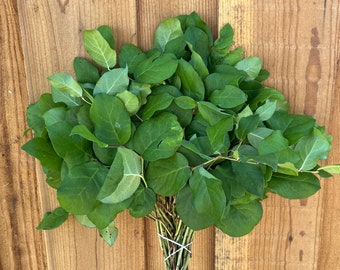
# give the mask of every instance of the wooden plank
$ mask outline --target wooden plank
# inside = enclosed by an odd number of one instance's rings
[[[217,12],[217,1],[213,1],[209,0],[205,1],[196,0],[188,1],[175,0],[169,1],[145,0],[140,0],[137,7],[138,13],[138,44],[145,50],[150,49],[152,45],[154,32],[160,22],[164,19],[182,14],[189,14],[194,10],[199,13],[202,18],[206,21],[213,31],[213,35],[217,36],[217,16],[215,16]],[[210,228],[196,233],[193,243],[193,247],[192,251],[193,257],[188,268],[195,270],[210,269],[214,269],[214,229]],[[148,221],[146,229],[148,232],[146,241],[148,246],[146,255],[148,259],[148,265],[147,269],[162,269],[163,265],[161,254],[155,228],[153,223],[149,222]]]
[[[35,225],[39,220],[41,213],[41,208],[39,204],[39,194],[31,183],[35,181],[34,161],[26,156],[19,148],[23,142],[22,135],[26,127],[24,120],[26,106],[28,99],[26,88],[25,74],[20,35],[19,23],[16,2],[9,0],[0,1],[0,82],[1,86],[0,97],[1,130],[0,143],[0,225],[0,269],[46,269],[46,260],[44,252],[44,244],[42,234],[35,230]]]
[[[339,81],[337,72],[339,55],[339,1],[256,1],[250,0],[236,1],[219,1],[219,27],[229,21],[235,29],[235,36],[236,44],[243,47],[247,56],[254,55],[261,57],[264,61],[264,67],[270,71],[271,77],[266,83],[270,86],[277,88],[285,94],[292,106],[292,112],[314,115],[320,125],[326,125],[334,138],[333,150],[329,162],[339,163],[338,153],[340,136],[339,131]],[[240,239],[231,239],[220,232],[216,234],[216,269],[337,269],[339,259],[339,236],[337,229],[340,221],[338,192],[340,188],[339,177],[329,180],[322,180],[322,191],[310,198],[303,200],[295,200],[289,202],[272,195],[263,203],[264,209],[264,218],[251,234]]]
[[[118,49],[122,43],[132,42],[136,44],[136,10],[135,1],[62,1],[29,1],[18,1],[19,14],[27,78],[28,93],[30,97],[30,102],[36,101],[41,93],[50,91],[46,77],[56,72],[72,72],[72,61],[75,56],[85,55],[82,43],[82,30],[97,27],[102,24],[107,24],[113,27]],[[131,218],[124,212],[118,219],[117,224],[120,234],[113,248],[109,248],[98,235],[96,230],[90,230],[83,227],[71,219],[58,229],[44,233],[45,238],[48,269],[145,269],[144,250],[144,221]],[[50,211],[57,206],[54,191],[47,187],[40,169],[40,165],[36,165],[37,180],[32,179],[32,189],[38,188],[41,200],[32,200],[32,206],[41,206],[44,211]],[[31,223],[31,226],[37,226],[37,221]],[[25,157],[26,163],[29,158]],[[31,193],[27,192],[27,197]]]

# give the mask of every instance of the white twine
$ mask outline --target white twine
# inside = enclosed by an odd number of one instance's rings
[[[191,255],[191,251],[187,248],[193,243],[191,242],[186,245],[183,245],[175,241],[164,236],[160,234],[158,234],[158,236],[180,247],[180,248],[175,251],[169,255],[163,260],[165,261],[167,260],[172,256],[184,249],[185,250],[189,252]]]

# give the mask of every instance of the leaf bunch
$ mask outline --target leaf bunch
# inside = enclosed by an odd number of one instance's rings
[[[133,44],[125,44],[116,53],[112,31],[108,26],[102,26],[97,29],[84,31],[83,37],[85,48],[92,60],[78,57],[73,60],[75,78],[68,74],[60,73],[50,76],[51,94],[42,94],[38,102],[27,107],[27,121],[35,136],[21,148],[39,160],[47,176],[46,181],[56,191],[60,207],[45,216],[37,229],[50,229],[59,226],[71,213],[84,226],[97,228],[104,239],[111,245],[117,236],[117,228],[113,225],[117,214],[127,209],[136,218],[147,216],[154,218],[154,210],[164,197],[172,197],[176,213],[187,226],[196,231],[214,225],[230,236],[240,236],[249,233],[263,216],[261,202],[271,192],[289,199],[305,198],[315,193],[320,187],[318,176],[327,177],[340,172],[340,165],[318,166],[318,162],[327,158],[331,145],[331,139],[312,117],[289,113],[289,105],[280,92],[261,83],[270,75],[262,66],[262,60],[256,57],[243,57],[242,49],[233,45],[233,30],[228,23],[222,28],[218,37],[215,41],[207,24],[195,12],[189,15],[183,15],[163,21],[156,30],[152,49],[145,52]]]

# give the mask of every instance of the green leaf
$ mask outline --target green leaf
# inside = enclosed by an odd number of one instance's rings
[[[151,118],[157,111],[163,110],[169,107],[172,102],[174,98],[174,97],[170,95],[167,93],[162,93],[160,94],[150,95],[148,98],[146,105],[142,108],[141,112],[143,120],[147,120]]]
[[[317,192],[320,188],[320,184],[319,180],[316,176],[311,173],[300,173],[298,176],[288,175],[278,173],[274,173],[271,180],[268,183],[268,187],[270,191],[275,193],[282,197],[289,199],[301,199],[306,198],[312,195]]]
[[[127,209],[131,203],[133,198],[129,198],[129,199],[123,201],[119,203],[113,204],[107,204],[101,203],[96,207],[89,213],[88,212],[87,216],[92,223],[100,230],[105,228],[111,223],[112,223],[119,213]]]
[[[93,94],[96,95],[102,93],[104,93],[110,95],[114,95],[120,92],[125,91],[127,90],[129,82],[128,73],[128,69],[126,68],[115,68],[103,74],[102,76],[98,81],[94,89],[94,90]]]
[[[64,175],[63,175],[61,184],[57,192],[57,197],[60,204],[67,212],[78,215],[82,215],[90,213],[99,203],[96,198],[99,191],[108,172],[108,170],[96,162],[88,162],[80,165],[69,168],[68,172]]]
[[[232,85],[238,87],[239,83],[239,81],[242,77],[242,75],[240,74],[235,74],[215,73],[211,73],[206,77],[204,81],[206,89],[206,96],[210,96],[213,91],[217,90],[222,89],[227,85]]]
[[[281,131],[277,130],[278,131],[274,131],[268,136],[261,141],[258,146],[258,150],[260,155],[263,155],[280,152],[279,151],[287,149],[289,144],[287,139],[282,135]]]
[[[239,70],[241,70],[245,71],[248,75],[250,80],[254,80],[259,74],[262,67],[262,61],[260,58],[256,57],[249,57],[245,58],[236,64],[235,67],[236,68]]]
[[[105,25],[102,25],[97,28],[97,29],[100,33],[104,39],[105,39],[112,49],[116,48],[115,47],[115,43],[114,38],[112,31],[112,30],[109,26]]]
[[[136,114],[140,107],[141,106],[139,98],[134,94],[131,92],[126,90],[117,94],[117,97],[124,103],[126,110],[130,113],[128,114],[132,115]]]
[[[246,138],[248,134],[256,129],[260,121],[259,116],[257,115],[250,115],[252,116],[242,117],[240,120],[237,127],[236,132],[236,136],[241,140]]]
[[[200,114],[207,123],[212,126],[216,124],[219,121],[224,118],[229,117],[229,115],[221,111],[221,109],[220,109],[213,104],[209,102],[203,101],[197,103],[198,105],[198,110]]]
[[[139,63],[147,59],[146,55],[143,53],[141,49],[136,46],[132,44],[126,44],[121,47],[118,57],[119,61],[119,66],[122,67],[128,67],[128,70],[130,74],[135,72],[135,70]]]
[[[235,180],[241,184],[243,186],[251,193],[259,197],[259,198],[263,198],[264,180],[263,172],[262,172],[261,168],[257,165],[249,164],[241,162],[232,162],[232,168],[235,175]]]
[[[133,197],[133,199],[129,207],[129,211],[130,215],[136,218],[139,218],[144,217],[150,214],[154,208],[156,201],[156,195],[152,189],[148,188],[140,187],[135,193]]]
[[[203,79],[209,75],[209,71],[205,63],[200,55],[195,51],[194,52],[193,46],[189,43],[188,42],[188,46],[191,52],[191,58],[190,63],[196,71],[201,78]]]
[[[181,92],[182,90],[183,94],[192,98],[197,101],[199,101],[204,100],[204,96],[205,90],[204,85],[199,75],[189,63],[182,59],[181,58],[178,62],[178,66],[177,73],[180,78],[182,85]]]
[[[256,114],[258,114],[261,121],[266,121],[271,118],[274,113],[276,109],[277,101],[272,101],[274,102],[268,101],[263,105],[258,108],[257,109],[255,113]]]
[[[334,165],[329,165],[323,166],[319,168],[318,167],[318,171],[324,171],[332,175],[336,174],[340,174],[340,164],[332,164]]]
[[[237,87],[231,85],[227,85],[222,89],[213,91],[210,97],[211,102],[220,107],[225,109],[229,108],[233,108],[244,103],[246,100],[247,102],[247,96],[242,90]]]
[[[289,162],[285,162],[285,163],[278,164],[278,168],[277,172],[284,174],[296,176],[298,176],[298,170],[293,163]]]
[[[132,81],[129,87],[129,91],[138,97],[140,104],[141,105],[142,105],[146,104],[147,100],[147,96],[151,93],[151,85],[149,84],[142,84],[135,82]]]
[[[79,83],[90,83],[95,84],[99,79],[100,78],[98,68],[86,59],[81,57],[75,57],[73,63],[73,67],[75,72],[76,78]]]
[[[43,118],[47,127],[52,125],[58,122],[61,122],[65,120],[66,118],[66,112],[67,112],[66,108],[62,107],[57,107],[49,110],[43,114]]]
[[[201,230],[207,228],[213,224],[214,223],[214,219],[206,216],[202,214],[198,213],[192,202],[193,198],[193,193],[189,186],[188,185],[181,189],[181,190],[176,197],[176,211],[178,214],[181,220],[190,228],[196,231]]]
[[[233,128],[233,118],[231,117],[226,117],[218,121],[215,125],[211,126],[206,129],[207,135],[209,139],[211,145],[214,151],[222,152],[225,153],[228,151],[230,144],[229,136],[228,135],[228,131],[231,131]]]
[[[110,147],[104,148],[100,148],[97,143],[93,144],[92,143],[93,150],[96,158],[101,162],[106,165],[111,165],[117,152],[117,148],[108,148]]]
[[[97,226],[91,222],[87,216],[88,215],[74,215],[75,219],[82,225],[89,228],[94,228]]]
[[[134,71],[134,75],[137,82],[151,84],[161,83],[163,81],[171,77],[175,72],[177,68],[178,62],[176,56],[169,53],[165,53],[161,55],[155,54],[149,58],[139,63]]]
[[[259,223],[262,217],[263,211],[261,204],[257,201],[250,201],[249,203],[243,204],[231,204],[230,209],[225,211],[221,219],[216,225],[221,231],[230,236],[235,237],[239,237],[247,234],[251,232],[255,226]]]
[[[70,107],[77,107],[82,105],[83,103],[82,99],[79,97],[74,97],[70,96],[68,92],[64,91],[61,91],[52,86],[51,87],[51,91],[53,99],[53,100],[55,103],[62,102],[65,104]]]
[[[183,140],[179,149],[178,148],[178,152],[183,154],[186,158],[191,166],[196,166],[212,159],[208,156],[200,152],[196,145],[189,141]]]
[[[189,165],[187,159],[183,155],[179,153],[175,153],[175,155],[165,159],[160,159],[155,161],[149,162],[148,166],[146,170],[145,175],[146,181],[149,187],[156,193],[162,196],[171,196],[177,193],[184,187],[188,180],[190,176],[190,170]]]
[[[49,80],[52,87],[61,92],[63,92],[71,97],[82,97],[82,89],[80,85],[75,81],[71,75],[63,73],[58,73],[48,77],[48,81]]]
[[[190,188],[192,191],[192,203],[194,207],[198,213],[203,215],[214,220],[215,221],[219,220],[223,212],[224,208],[226,204],[226,198],[223,190],[221,181],[204,169],[200,167],[200,168],[194,170],[193,174],[190,178],[189,183]]]
[[[100,235],[105,241],[109,246],[112,246],[114,243],[118,235],[118,230],[115,226],[113,221],[109,226],[104,229],[103,229],[99,231]]]
[[[208,39],[208,43],[209,47],[212,46],[213,42],[213,37],[211,31],[209,27],[202,19],[198,14],[198,13],[194,11],[190,15],[186,16],[186,18],[185,23],[186,27],[194,26],[202,30],[206,35]]]
[[[104,143],[97,138],[91,131],[89,131],[87,127],[83,125],[76,125],[71,131],[71,132],[70,136],[74,135],[78,135],[90,141],[97,143],[99,147],[106,147],[109,145],[105,143]]]
[[[154,161],[163,158],[167,158],[173,155],[179,147],[183,138],[183,132],[182,128],[178,122],[176,116],[172,114],[163,112],[159,115],[148,120],[143,122],[137,129],[134,135],[133,140],[133,144],[134,148],[145,160],[150,161]]]
[[[110,47],[109,43],[108,43],[98,30],[85,30],[83,34],[84,44],[85,49],[87,52],[95,62],[105,68],[109,69],[115,66],[116,64],[116,51]]]
[[[317,164],[319,160],[322,160],[327,158],[329,152],[331,147],[329,142],[327,138],[319,130],[315,128],[312,134],[308,136],[301,138],[296,145],[294,150],[298,152],[300,156],[301,160],[298,167],[300,171],[307,171],[313,169]]]
[[[38,230],[48,230],[53,229],[58,227],[67,220],[68,216],[68,212],[66,212],[63,208],[59,207],[50,212],[45,213],[45,214],[42,220],[36,228]]]
[[[259,145],[261,142],[262,141],[271,134],[273,133],[273,130],[267,128],[261,127],[259,127],[252,131],[253,132],[248,133],[247,138],[250,144],[256,148],[258,149]]]
[[[166,45],[171,41],[184,35],[183,34],[181,27],[180,22],[176,17],[173,18],[171,18],[167,19],[160,23],[160,24],[156,30],[154,37],[154,47],[159,49],[163,51],[165,51]]]
[[[192,45],[194,51],[198,53],[201,57],[206,64],[208,62],[208,58],[210,51],[208,36],[207,35],[204,31],[197,27],[193,26],[189,26],[186,30],[184,34],[184,37],[186,41]]]
[[[94,133],[97,138],[101,141],[108,144],[117,146],[125,144],[130,138],[131,132],[131,123],[130,116],[123,103],[118,97],[106,95],[107,94],[98,94],[95,98],[90,110],[90,117],[95,127]]]
[[[182,108],[183,109],[194,109],[197,105],[196,101],[193,99],[187,96],[185,96],[175,97],[174,101],[178,107]]]
[[[138,187],[140,183],[142,176],[142,160],[133,150],[126,148],[118,148],[118,150],[109,172],[101,189],[97,197],[97,199],[104,203],[109,203],[109,204],[121,202],[129,198],[134,194]]]

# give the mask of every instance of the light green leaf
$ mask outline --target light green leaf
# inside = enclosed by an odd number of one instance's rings
[[[119,92],[117,95],[117,97],[122,100],[124,104],[126,109],[129,113],[131,115],[132,115],[136,114],[139,109],[141,105],[139,99],[136,95],[131,92],[126,90],[127,91]]]
[[[102,93],[104,93],[110,95],[114,95],[120,92],[125,91],[127,90],[129,82],[128,72],[128,68],[124,68],[116,68],[104,73],[95,86],[93,94],[96,95]]]
[[[175,155],[166,159],[162,159],[150,162],[146,170],[145,175],[148,186],[158,194],[162,196],[170,196],[174,195],[180,191],[185,185],[190,176],[190,170],[188,162],[186,158],[180,153],[176,153]]]
[[[109,246],[112,246],[114,243],[118,235],[118,230],[115,226],[113,221],[109,226],[104,229],[100,230],[99,231],[100,235],[105,241]]]
[[[213,91],[210,97],[211,102],[220,107],[225,109],[229,108],[233,108],[244,103],[246,100],[247,102],[247,96],[242,90],[237,87],[231,85],[227,85],[222,89]]]
[[[180,37],[184,35],[183,34],[180,22],[177,18],[173,17],[175,18],[170,18],[165,20],[161,22],[156,31],[154,37],[154,47],[157,48],[162,49],[160,50],[165,51],[166,46],[169,42],[170,41]]]
[[[197,101],[200,101],[204,99],[205,88],[203,83],[200,77],[193,67],[187,62],[183,59],[178,60],[178,66],[177,73],[180,78],[182,84],[182,88],[181,89],[183,93],[184,94],[192,98]]]
[[[49,80],[52,87],[61,92],[65,93],[71,97],[82,97],[82,93],[83,91],[80,85],[75,81],[71,75],[63,73],[58,73],[48,77],[48,81]]]
[[[261,141],[258,146],[258,151],[260,155],[264,155],[274,153],[274,154],[286,149],[287,149],[289,144],[287,139],[282,135],[281,131],[277,130],[275,131],[274,131],[268,136]]]
[[[301,173],[297,176],[282,174],[278,173],[274,173],[271,180],[268,182],[268,186],[269,190],[277,194],[282,197],[289,199],[301,199],[306,198],[312,195],[317,192],[320,188],[320,184],[319,180],[316,176],[311,173]]]
[[[147,101],[147,97],[150,93],[151,95],[151,85],[149,84],[142,84],[135,82],[132,81],[130,84],[129,89],[130,92],[137,96],[141,105],[144,105]]]
[[[116,51],[110,47],[109,43],[108,43],[98,30],[85,30],[83,34],[84,45],[85,49],[87,52],[96,63],[108,69],[113,68],[116,64]]]
[[[78,125],[74,127],[73,128],[71,131],[70,136],[74,135],[78,135],[90,141],[97,143],[99,147],[106,147],[109,145],[105,143],[104,143],[97,138],[85,125]]]
[[[245,58],[236,64],[235,67],[236,68],[239,70],[241,70],[245,71],[248,75],[250,80],[254,80],[258,75],[262,67],[262,61],[260,58],[256,57],[249,57]]]
[[[92,223],[92,222],[88,217],[87,215],[74,215],[75,219],[82,225],[89,228],[95,228],[96,226],[96,225]]]
[[[319,168],[318,167],[318,171],[324,171],[328,173],[333,175],[336,174],[340,174],[340,164],[332,164],[334,165],[329,165],[323,166]]]
[[[247,138],[251,145],[255,147],[256,148],[258,148],[261,141],[262,141],[271,134],[273,133],[273,130],[267,128],[261,127],[259,127],[253,131],[249,133],[248,132]]]
[[[298,152],[301,158],[301,162],[299,164],[299,171],[305,171],[313,169],[317,164],[319,160],[326,159],[331,148],[330,144],[328,140],[318,129],[314,128],[313,133],[310,135],[302,138],[296,145],[294,150]]]
[[[142,160],[133,150],[126,148],[118,148],[116,156],[111,166],[110,170],[100,191],[97,197],[97,199],[104,203],[110,204],[117,203],[121,202],[131,197],[137,189],[140,183],[142,177]]]
[[[277,101],[272,101],[274,102],[268,101],[263,105],[258,108],[257,109],[255,113],[256,114],[258,114],[261,121],[266,121],[271,118],[274,113],[276,109],[276,107]]]
[[[138,153],[142,155],[144,159],[148,161],[152,161],[163,158],[167,158],[173,155],[179,147],[183,138],[184,133],[178,121],[176,116],[172,114],[163,112],[159,115],[148,120],[143,122],[137,129],[134,135],[133,140],[133,144],[134,148]]]
[[[278,168],[277,172],[283,174],[291,175],[294,176],[298,176],[298,170],[293,163],[289,162],[285,162],[285,163],[278,164]]]
[[[194,109],[197,105],[196,101],[193,99],[187,96],[186,96],[175,97],[174,101],[178,107],[180,107],[182,109],[189,110]]]
[[[65,91],[61,91],[52,86],[51,87],[51,91],[53,99],[53,100],[55,103],[62,102],[65,104],[70,107],[76,107],[80,106],[84,103],[82,99],[79,97],[72,97],[69,93]]]
[[[90,117],[95,126],[94,133],[97,138],[101,141],[110,145],[114,145],[116,146],[125,144],[129,140],[131,133],[131,123],[130,116],[123,103],[118,97],[104,94],[98,94],[95,98],[90,110]]]

